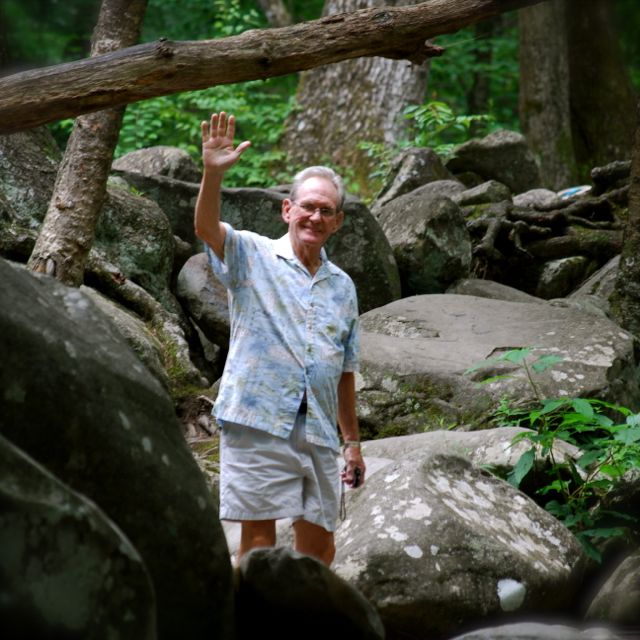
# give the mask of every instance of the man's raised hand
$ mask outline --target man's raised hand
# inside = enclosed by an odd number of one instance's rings
[[[210,122],[205,121],[201,122],[202,142],[202,151],[203,165],[205,172],[224,174],[232,165],[236,163],[240,156],[250,145],[250,141],[241,142],[234,150],[235,117],[224,112],[211,114]]]

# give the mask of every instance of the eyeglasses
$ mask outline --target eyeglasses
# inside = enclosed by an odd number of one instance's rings
[[[291,202],[301,208],[304,212],[310,216],[314,214],[317,210],[322,217],[330,218],[336,215],[336,210],[328,207],[322,207],[316,206],[310,203],[302,203],[295,201]]]

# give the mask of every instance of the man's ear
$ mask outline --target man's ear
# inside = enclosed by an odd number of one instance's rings
[[[340,211],[336,213],[335,222],[335,226],[333,231],[334,233],[338,231],[341,227],[344,221],[344,211]]]
[[[290,210],[293,204],[291,200],[286,197],[282,202],[281,210],[281,214],[283,219],[288,224],[290,220]]]

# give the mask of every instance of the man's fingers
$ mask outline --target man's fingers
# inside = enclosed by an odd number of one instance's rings
[[[236,149],[236,150],[238,154],[239,155],[245,151],[251,144],[251,142],[249,141],[245,141],[241,143],[240,143]]]
[[[226,133],[227,125],[227,117],[224,111],[218,115],[217,120],[217,132],[216,132],[219,137],[225,137]]]
[[[226,134],[229,139],[233,141],[235,133],[235,116],[231,115],[230,115],[228,119]]]

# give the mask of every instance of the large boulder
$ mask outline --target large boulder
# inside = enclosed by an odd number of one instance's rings
[[[361,315],[362,343],[361,371],[358,377],[358,412],[364,433],[370,435],[398,435],[451,426],[480,427],[504,397],[520,403],[534,402],[535,394],[522,367],[507,363],[468,375],[464,372],[474,365],[515,348],[532,348],[532,359],[547,354],[559,355],[564,361],[535,376],[539,393],[546,397],[598,397],[637,409],[640,405],[640,393],[632,337],[608,319],[574,309],[536,303],[511,302],[455,294],[412,296]],[[494,374],[507,376],[484,385],[475,383]]]
[[[515,302],[523,302],[537,304],[545,304],[545,300],[528,294],[520,290],[501,283],[490,280],[474,278],[466,278],[455,282],[447,289],[446,293],[475,296],[485,298]]]
[[[223,284],[215,277],[209,265],[208,258],[205,253],[199,253],[189,259],[179,273],[176,292],[178,298],[187,310],[191,317],[208,340],[221,347],[224,351],[228,350],[230,331],[230,324],[227,291]]]
[[[282,640],[295,640],[301,637],[311,640],[325,640],[329,638],[341,638],[357,640],[383,640],[386,634],[376,609],[353,587],[339,577],[323,564],[313,558],[285,548],[265,549],[254,550],[242,557],[238,568],[236,609],[239,640],[261,637],[276,637]]]
[[[43,127],[0,137],[0,193],[4,201],[10,204],[13,221],[28,229],[36,229],[45,217],[61,157],[61,153],[47,128]],[[0,224],[4,220],[0,216]]]
[[[156,613],[153,586],[141,557],[125,536],[90,500],[75,492],[0,435],[0,504],[0,576],[0,631],[4,638],[57,638],[100,639],[107,635],[114,640],[154,640],[156,636]]]
[[[620,256],[618,255],[611,259],[569,295],[568,298],[572,300],[591,300],[595,298],[598,300],[599,304],[608,315],[610,311],[609,299],[614,290],[618,272]]]
[[[336,531],[337,552],[334,567],[336,573],[356,587],[377,607],[390,638],[441,637],[489,617],[550,613],[570,606],[580,588],[585,559],[581,546],[572,534],[554,518],[508,484],[475,467],[462,457],[426,449],[415,449],[403,458],[370,475],[362,490],[348,492],[347,518]]]
[[[441,159],[431,148],[417,148],[413,147],[400,152],[392,161],[387,181],[373,205],[372,209],[375,213],[383,206],[395,198],[410,192],[428,183],[444,180],[454,180],[453,176],[444,166]]]
[[[540,298],[547,299],[560,298],[568,295],[591,275],[598,267],[597,262],[585,256],[575,255],[548,261],[543,264],[540,270],[535,295]]]
[[[495,180],[504,184],[516,195],[541,186],[540,172],[532,152],[528,147],[524,136],[516,132],[505,130],[498,130],[480,139],[474,139],[462,144],[455,149],[453,157],[446,163],[446,167],[454,174],[469,172],[477,173],[485,180]]]
[[[487,627],[463,633],[449,640],[622,640],[622,636],[617,635],[614,631],[601,626],[595,627],[580,628],[566,624],[553,624],[538,622],[518,622],[494,627]]]
[[[117,185],[110,185],[107,190],[107,196],[96,230],[96,239],[92,251],[107,259],[111,263],[117,265],[123,275],[148,291],[168,309],[175,310],[175,303],[169,290],[175,247],[175,242],[169,221],[164,213],[153,200],[135,194]]]
[[[137,150],[126,154],[115,160],[112,165],[113,170],[127,171],[149,176],[159,175],[187,182],[198,183],[201,178],[201,171],[187,151],[176,147],[160,145]]]
[[[620,626],[626,626],[640,629],[640,612],[638,606],[640,599],[640,550],[623,560],[607,579],[593,600],[586,614],[587,619],[603,621]]]
[[[153,581],[158,607],[158,634],[160,638],[188,637],[195,639],[229,636],[231,621],[231,570],[228,552],[218,518],[217,505],[183,437],[171,401],[159,382],[150,374],[105,315],[80,290],[64,287],[47,276],[36,276],[0,260],[0,383],[1,395],[0,432],[66,484],[93,500],[131,541],[144,560]]]
[[[156,202],[167,216],[174,234],[189,245],[194,253],[201,250],[201,242],[196,238],[194,228],[194,212],[200,184],[181,180],[165,175],[147,175],[133,171],[118,170],[114,172],[116,178],[122,180],[128,185]]]
[[[448,197],[431,195],[434,183],[430,183],[407,194],[394,199],[379,211],[380,224],[391,245],[400,273],[404,295],[428,293],[441,293],[455,280],[468,276],[471,264],[471,241],[461,209]]]
[[[156,203],[133,193],[127,188],[112,184],[108,188],[101,216],[96,228],[96,238],[91,254],[115,265],[121,274],[145,288],[168,308],[175,308],[175,303],[168,291],[173,261],[175,242],[166,216]],[[25,262],[33,247],[38,229],[45,217],[51,197],[60,159],[60,152],[46,129],[35,129],[30,131],[0,137],[0,208],[4,213],[0,217],[0,249],[5,257]]]

